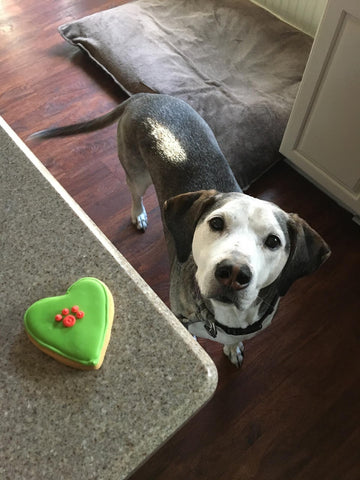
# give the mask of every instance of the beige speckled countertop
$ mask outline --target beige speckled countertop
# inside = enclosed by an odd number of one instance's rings
[[[217,375],[215,365],[155,294],[0,117],[0,282],[1,286],[0,335],[1,347],[0,388],[0,479],[9,479],[120,480],[128,476],[211,397],[216,387]],[[63,294],[73,282],[84,276],[94,276],[105,282],[114,294],[115,315],[111,339],[101,370],[88,372],[73,369],[57,362],[33,346],[24,331],[23,316],[27,307],[40,298]]]

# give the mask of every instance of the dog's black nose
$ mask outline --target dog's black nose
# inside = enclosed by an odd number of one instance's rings
[[[248,265],[234,265],[226,260],[224,260],[218,264],[215,271],[215,276],[219,283],[234,290],[238,290],[243,289],[247,287],[251,281],[252,275],[251,271]]]

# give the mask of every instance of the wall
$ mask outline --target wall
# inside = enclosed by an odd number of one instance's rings
[[[327,0],[251,0],[255,3],[270,11],[278,17],[299,29],[312,36],[314,36],[326,5]]]

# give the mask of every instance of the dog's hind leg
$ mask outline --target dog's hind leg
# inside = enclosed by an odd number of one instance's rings
[[[152,183],[152,181],[148,171],[143,171],[142,173],[135,176],[130,176],[126,171],[126,179],[131,195],[132,199],[131,216],[131,220],[138,230],[145,231],[148,225],[148,222],[146,210],[143,204],[143,196],[148,188]]]
[[[152,183],[150,174],[142,158],[141,153],[137,147],[136,143],[129,133],[132,129],[126,128],[120,124],[125,123],[125,118],[119,122],[118,133],[118,156],[126,174],[126,181],[130,191],[132,200],[131,215],[131,220],[137,229],[144,232],[148,225],[147,213],[143,204],[143,197],[147,189]]]

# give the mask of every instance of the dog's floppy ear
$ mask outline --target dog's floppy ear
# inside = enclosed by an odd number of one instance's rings
[[[284,296],[294,281],[299,278],[314,272],[330,256],[331,252],[328,246],[318,233],[309,226],[305,221],[295,214],[289,214],[288,229],[290,240],[290,252],[288,260],[280,276],[278,289],[280,296]]]
[[[200,191],[181,194],[167,200],[164,204],[164,218],[166,225],[174,240],[178,259],[181,263],[185,262],[191,253],[192,241],[197,222],[206,209],[212,206],[216,202],[215,198],[218,193],[216,190],[200,190]]]

